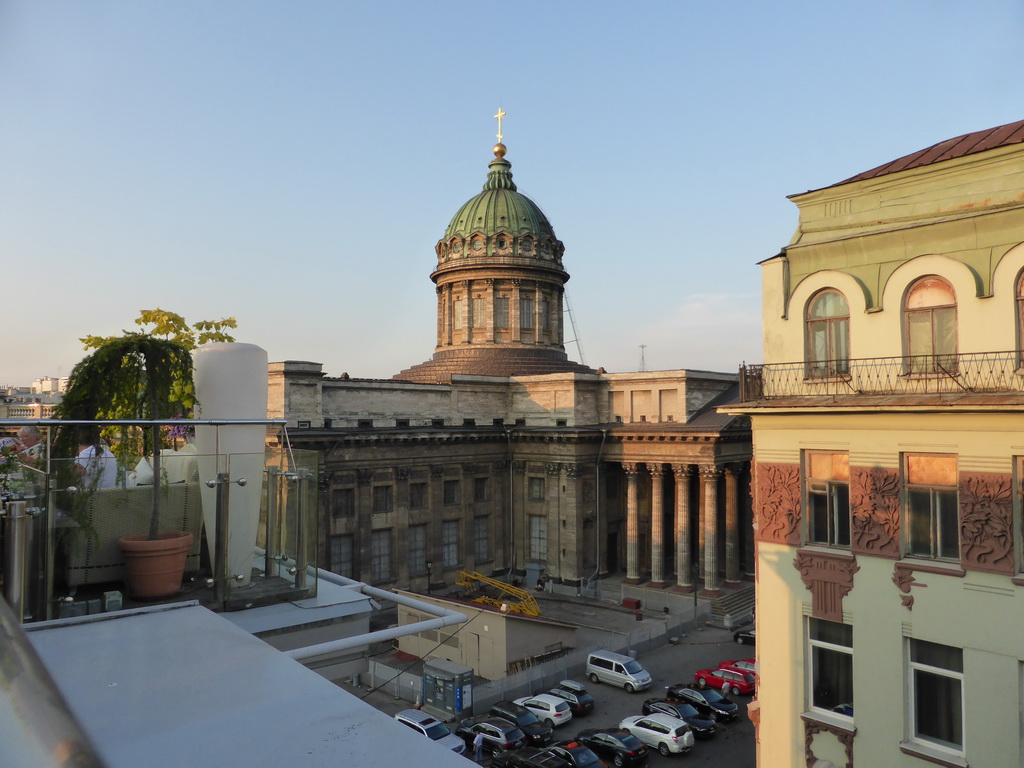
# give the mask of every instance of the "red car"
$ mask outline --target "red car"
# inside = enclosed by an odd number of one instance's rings
[[[735,669],[723,669],[702,669],[695,673],[694,680],[698,686],[712,688],[720,690],[727,690],[735,695],[752,695],[755,691],[755,678],[752,672]]]
[[[756,659],[752,658],[747,659],[729,660],[720,661],[717,667],[720,669],[731,668],[753,673],[756,669]]]

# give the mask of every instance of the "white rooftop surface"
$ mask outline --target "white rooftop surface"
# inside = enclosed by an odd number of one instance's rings
[[[223,618],[253,634],[336,619],[370,611],[369,597],[350,586],[342,586],[321,575],[317,580],[317,594],[313,597],[276,603],[220,614]]]
[[[184,766],[230,766],[279,768],[283,765],[322,766],[396,766],[415,754],[418,766],[465,766],[465,759],[419,735],[291,659],[214,612],[191,602],[131,611],[125,611],[26,625],[26,633],[108,768],[180,768]]]

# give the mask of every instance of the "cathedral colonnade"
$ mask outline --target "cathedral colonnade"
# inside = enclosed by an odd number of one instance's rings
[[[706,596],[717,596],[726,587],[736,586],[752,571],[753,553],[750,503],[740,482],[749,484],[750,462],[714,463],[672,463],[623,461],[621,466],[626,486],[624,496],[626,583],[689,593],[699,589]]]

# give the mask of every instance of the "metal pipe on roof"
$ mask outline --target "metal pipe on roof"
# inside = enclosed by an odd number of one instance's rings
[[[352,588],[366,595],[394,602],[439,617],[433,619],[304,647],[282,652],[286,655],[299,661],[367,646],[375,642],[395,639],[395,638],[452,625],[466,622],[469,618],[464,614],[416,599],[371,586],[330,572],[319,571],[318,578],[346,587]]]

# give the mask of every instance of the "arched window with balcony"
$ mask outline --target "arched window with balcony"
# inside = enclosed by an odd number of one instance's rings
[[[807,345],[807,365],[809,378],[831,377],[849,374],[849,306],[842,293],[830,288],[820,291],[812,297],[808,304],[806,321]]]
[[[908,373],[953,373],[957,367],[957,306],[955,292],[949,283],[937,276],[927,276],[916,281],[907,292],[905,304],[905,334]]]

